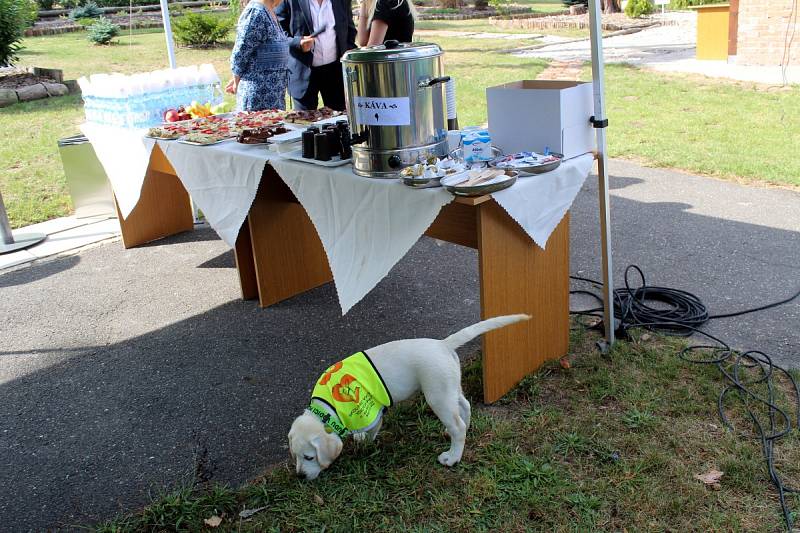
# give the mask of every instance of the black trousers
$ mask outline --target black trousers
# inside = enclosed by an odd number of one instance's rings
[[[308,88],[302,98],[293,98],[295,109],[301,110],[318,109],[319,98],[321,94],[324,105],[338,111],[345,111],[345,102],[342,69],[341,61],[337,60],[329,64],[311,68],[310,78]]]

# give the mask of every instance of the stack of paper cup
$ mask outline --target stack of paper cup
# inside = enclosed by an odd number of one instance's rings
[[[456,95],[455,80],[451,78],[445,85],[446,92],[447,110],[448,130],[457,130],[458,128],[456,100]]]

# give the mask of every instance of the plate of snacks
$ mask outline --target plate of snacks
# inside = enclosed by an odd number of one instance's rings
[[[261,145],[268,144],[270,139],[274,136],[287,133],[289,130],[283,126],[272,126],[266,127],[242,130],[237,137],[237,142],[242,144],[255,145]]]
[[[441,178],[461,172],[467,169],[464,164],[449,158],[440,159],[436,157],[431,157],[424,163],[418,163],[404,168],[400,173],[400,178],[405,185],[416,188],[422,188],[439,187]]]
[[[150,128],[145,136],[150,138],[162,140],[175,140],[191,132],[190,130],[186,125],[170,124],[166,124],[164,125]]]
[[[289,123],[304,125],[309,125],[313,123],[342,115],[342,112],[333,110],[333,109],[324,106],[323,108],[314,110],[299,110],[286,113],[284,120]]]
[[[220,143],[230,138],[230,134],[210,133],[202,133],[196,132],[185,135],[178,140],[180,143],[198,146],[206,146]]]
[[[239,130],[260,128],[282,124],[286,112],[279,110],[263,110],[261,111],[254,111],[250,112],[246,111],[236,113],[233,117],[233,124],[235,128]]]
[[[555,153],[550,153],[546,155],[540,154],[533,152],[520,152],[496,158],[489,163],[490,167],[519,171],[520,176],[526,176],[548,172],[556,169],[561,163],[563,155]]]
[[[517,171],[495,168],[484,168],[482,169],[472,169],[441,178],[440,182],[448,191],[457,196],[479,196],[499,191],[512,186],[516,181],[519,174]]]

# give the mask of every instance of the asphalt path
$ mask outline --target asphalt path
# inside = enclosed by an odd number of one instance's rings
[[[479,302],[476,252],[424,238],[365,299],[342,318],[331,284],[262,310],[253,301],[240,301],[232,254],[210,229],[206,228],[129,251],[116,242],[42,264],[0,274],[0,496],[1,530],[73,529],[139,507],[160,490],[200,479],[240,485],[287,456],[285,436],[291,421],[307,403],[310,384],[329,363],[351,353],[392,339],[425,336],[440,337],[479,319]],[[727,312],[779,299],[800,287],[800,194],[788,190],[746,186],[614,161],[611,166],[615,274],[618,287],[626,264],[638,263],[652,284],[681,288],[699,295],[716,312]],[[760,348],[786,364],[800,367],[800,301],[779,308],[739,318],[714,321],[707,328],[740,349]],[[590,176],[571,214],[572,273],[597,278],[600,273],[596,178]],[[464,356],[479,349],[475,340],[461,351]]]

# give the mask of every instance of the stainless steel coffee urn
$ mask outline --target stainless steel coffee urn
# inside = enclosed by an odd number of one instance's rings
[[[353,167],[356,174],[372,177],[395,177],[402,168],[434,155],[443,157],[447,152],[447,111],[445,85],[450,78],[444,75],[442,59],[443,52],[438,45],[426,43],[402,43],[388,40],[385,44],[348,51],[342,58],[347,110],[353,138]]]

